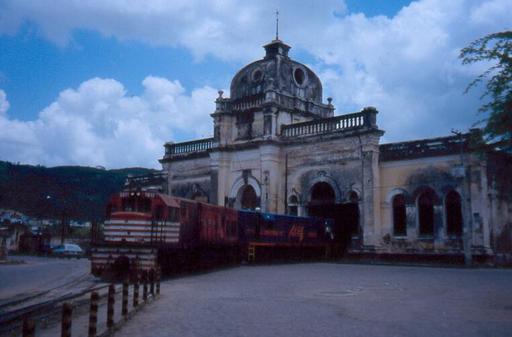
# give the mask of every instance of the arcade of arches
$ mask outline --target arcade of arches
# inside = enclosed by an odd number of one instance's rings
[[[424,238],[433,238],[435,235],[435,207],[438,202],[436,193],[431,189],[427,189],[417,196],[417,200],[411,200],[411,208],[417,214],[418,232],[418,236]],[[443,211],[441,215],[444,219],[445,234],[449,237],[460,237],[462,234],[462,226],[463,222],[461,198],[458,192],[451,190],[445,196],[444,200]],[[395,195],[392,199],[392,210],[393,232],[394,236],[399,237],[403,237],[407,236],[407,204],[405,195],[402,193]]]

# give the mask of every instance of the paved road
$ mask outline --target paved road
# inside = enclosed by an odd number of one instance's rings
[[[25,260],[25,263],[17,264],[0,265],[0,305],[14,300],[23,298],[53,289],[58,290],[53,292],[61,295],[77,286],[91,285],[95,280],[90,274],[90,262],[86,259],[77,259],[55,258],[24,256],[11,257],[11,259]]]
[[[479,269],[475,270],[434,268],[330,264],[296,264],[237,268],[163,282],[161,298],[147,306],[121,329],[115,336],[227,336],[365,336],[465,336],[511,336],[512,326],[512,270]]]

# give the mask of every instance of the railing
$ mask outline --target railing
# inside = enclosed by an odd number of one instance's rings
[[[302,99],[300,97],[288,95],[282,93],[278,93],[273,91],[266,92],[266,100],[275,102],[285,108],[290,109],[296,109],[301,111],[308,112],[312,113],[324,118],[331,116],[333,113],[334,108],[330,105],[327,105],[315,102]]]
[[[366,127],[377,127],[374,123],[374,115],[372,119],[371,113],[376,113],[376,109],[371,111],[366,111],[329,118],[287,125],[283,125],[281,129],[281,137],[294,137],[318,134],[329,133],[340,131],[356,129]]]
[[[216,101],[216,109],[215,113],[227,113],[245,111],[253,109],[261,109],[265,103],[276,103],[282,108],[302,111],[312,113],[324,118],[332,116],[334,109],[331,104],[325,104],[303,99],[299,97],[277,92],[273,90],[262,93],[245,97],[231,101],[229,98],[225,98],[219,97]]]
[[[452,136],[429,139],[395,143],[383,144],[379,146],[379,157],[381,161],[387,161],[409,159],[446,155],[459,154],[462,146],[462,150],[465,152],[469,152],[469,134],[463,134],[462,139],[458,136]]]
[[[139,275],[132,275],[132,285],[126,281],[116,287],[114,284],[99,286],[72,294],[65,295],[57,299],[47,301],[5,313],[0,314],[0,336],[14,336],[33,337],[40,334],[47,335],[60,335],[65,337],[78,336],[87,336],[92,337],[109,335],[114,331],[119,329],[121,325],[137,312],[148,301],[156,299],[160,293],[160,272],[152,270],[148,273]],[[142,288],[141,296],[138,288]],[[89,311],[85,311],[88,305]]]
[[[168,143],[165,145],[166,151],[167,156],[177,155],[190,153],[206,151],[212,148],[214,142],[214,138],[208,138],[204,139],[179,143]]]
[[[242,100],[233,102],[231,106],[232,111],[243,111],[248,110],[254,108],[259,108],[265,101],[265,96],[264,94],[260,94],[252,97],[249,97]]]

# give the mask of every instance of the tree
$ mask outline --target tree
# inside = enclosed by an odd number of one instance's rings
[[[487,147],[497,150],[512,153],[512,31],[505,31],[487,35],[474,41],[461,50],[459,57],[464,65],[480,62],[490,62],[491,66],[468,85],[465,91],[466,93],[474,87],[486,80],[485,90],[481,98],[484,102],[479,111],[485,115],[484,119],[480,121],[484,124],[482,131],[483,135],[483,140]]]

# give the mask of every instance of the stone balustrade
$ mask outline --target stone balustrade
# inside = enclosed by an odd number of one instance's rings
[[[328,104],[319,103],[303,99],[298,97],[276,92],[273,89],[266,92],[245,97],[245,98],[233,101],[228,98],[219,97],[216,101],[216,109],[215,113],[222,113],[243,112],[254,109],[261,109],[265,103],[274,103],[278,104],[280,108],[310,112],[323,118],[332,117],[334,109],[332,105]]]
[[[166,152],[166,156],[171,156],[206,151],[212,148],[214,142],[214,138],[207,138],[203,139],[185,142],[179,143],[167,143],[165,146]]]
[[[231,106],[231,111],[245,111],[247,110],[261,107],[262,105],[265,101],[265,97],[264,93],[259,95],[255,95],[242,100],[233,102]]]
[[[332,105],[328,105],[307,100],[301,99],[300,97],[292,96],[277,92],[273,91],[268,91],[266,94],[266,102],[274,102],[286,109],[290,109],[294,110],[305,111],[312,113],[324,118],[332,116],[334,109]]]
[[[328,118],[293,124],[287,125],[283,125],[281,128],[281,136],[286,138],[293,137],[297,137],[318,134],[337,132],[337,131],[352,130],[367,127],[377,127],[374,123],[375,117],[371,115],[376,113],[376,110],[372,110],[368,109],[361,112],[349,114]]]
[[[327,118],[318,119],[311,121],[281,126],[281,137],[285,139],[293,137],[298,137],[319,134],[324,134],[348,130],[352,130],[370,128],[376,129],[376,118],[377,110],[373,108],[367,108],[360,112]],[[165,156],[166,158],[194,153],[198,153],[205,152],[213,148],[217,144],[214,138],[208,138],[180,143],[169,143],[165,144]]]

